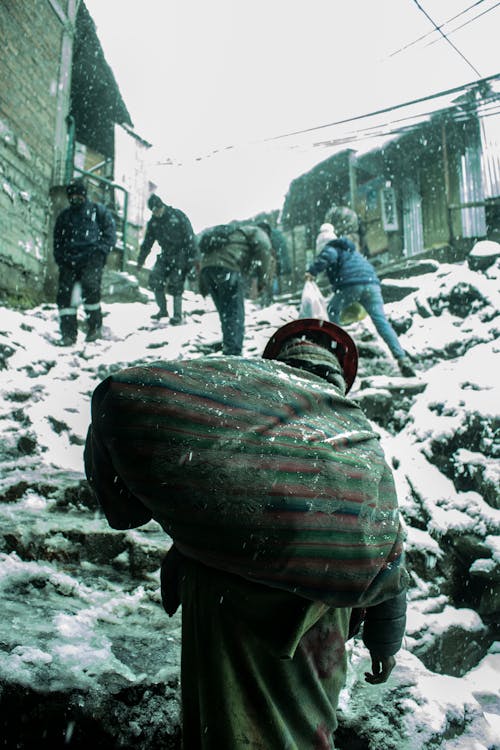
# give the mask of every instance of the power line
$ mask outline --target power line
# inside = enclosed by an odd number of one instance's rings
[[[435,33],[436,29],[427,32],[416,39],[390,54],[388,57],[389,58],[393,57],[418,43],[420,41]],[[485,0],[478,0],[459,13],[443,22],[438,28],[442,28],[466,13],[473,8],[485,2]],[[468,23],[476,19],[472,18]]]
[[[433,25],[436,31],[438,31],[445,40],[469,66],[476,74],[480,79],[481,75],[475,67],[464,55],[456,46],[447,36],[442,30],[434,21],[421,5],[418,0],[413,0],[413,1],[417,7]]]
[[[448,89],[437,93],[360,115],[271,137],[253,142],[253,145],[268,143],[322,130],[365,120],[379,115],[397,111],[401,109],[466,91],[472,87],[475,88],[500,79],[500,72],[479,80]],[[404,121],[438,114],[450,109],[450,107],[444,107],[394,120],[394,124]],[[229,150],[236,149],[243,144],[235,144],[228,146],[222,146],[194,159],[199,161]],[[385,123],[378,126],[374,125],[366,127],[354,132],[352,137],[347,135],[338,140],[339,144],[344,141],[349,142],[356,140],[356,133],[362,133],[378,127],[387,128],[390,123]],[[499,100],[500,94],[493,93],[484,98],[482,102],[477,102],[477,109]],[[165,161],[156,162],[156,166],[183,166],[182,162],[176,162],[170,158]],[[475,104],[461,103],[454,106],[462,113],[466,113],[470,109],[474,109]],[[314,144],[314,146],[327,145],[327,141]],[[401,126],[406,129],[412,126]],[[333,145],[338,142],[331,141]]]
[[[453,106],[425,112],[357,130],[345,134],[340,137],[314,143],[314,147],[326,147],[363,140],[377,138],[397,134],[404,134],[420,128],[423,120],[427,117],[448,113],[451,120],[458,122],[469,119],[471,114],[475,114],[481,119],[500,114],[500,95],[493,95],[479,102],[458,103]],[[417,122],[407,123],[412,120],[418,120]]]
[[[331,127],[364,119],[400,109],[444,96],[451,95],[465,90],[473,86],[477,86],[480,84],[500,79],[500,73],[488,77],[446,90],[441,92],[416,99],[370,112],[365,114],[343,119],[329,123],[311,127],[300,130],[266,138],[264,142],[273,141],[304,134]]]
[[[470,19],[459,26],[452,29],[448,32],[449,34],[454,33],[468,25],[474,21],[492,11],[500,5],[500,2],[496,2],[496,4],[482,12],[478,14],[471,19]],[[440,40],[438,39],[430,42],[425,46],[430,46]]]

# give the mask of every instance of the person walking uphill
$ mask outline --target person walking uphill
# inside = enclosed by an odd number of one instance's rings
[[[78,329],[77,324],[77,308],[78,302],[75,295],[77,282],[81,283],[81,291],[88,324],[86,341],[94,341],[100,338],[102,326],[101,295],[101,286],[102,274],[106,259],[116,242],[115,222],[110,212],[104,205],[87,200],[87,189],[83,179],[76,179],[69,182],[66,191],[70,206],[59,213],[55,223],[53,237],[54,257],[59,269],[59,277],[57,299],[60,319],[61,345],[68,346],[76,342]]]
[[[263,292],[270,279],[272,254],[271,241],[267,233],[256,225],[248,224],[243,225],[229,224],[216,226],[203,232],[199,242],[201,258],[199,284],[202,296],[211,295],[220,318],[223,342],[223,355],[241,355],[244,337],[245,319],[244,299],[245,295],[244,276],[256,275],[258,293]]]
[[[304,319],[282,326],[270,339],[261,358],[211,357],[141,366],[116,372],[97,386],[92,398],[92,416],[85,449],[85,473],[112,528],[134,528],[154,518],[174,541],[162,564],[161,591],[164,608],[171,616],[182,603],[182,648],[181,661],[182,741],[184,750],[331,750],[334,746],[337,701],[346,673],[346,642],[365,612],[362,638],[371,655],[372,669],[364,678],[373,685],[389,679],[405,628],[407,574],[403,562],[403,532],[392,473],[385,460],[378,437],[359,407],[345,395],[356,376],[357,354],[353,341],[339,326],[320,320]]]
[[[151,195],[148,200],[148,207],[152,212],[152,216],[147,225],[145,237],[142,243],[137,261],[138,269],[142,267],[156,241],[160,245],[161,251],[149,276],[149,285],[154,294],[159,310],[151,317],[157,320],[168,316],[166,297],[166,291],[173,296],[173,314],[169,321],[173,325],[182,324],[182,297],[186,276],[196,261],[197,255],[195,236],[190,221],[182,211],[166,204],[156,195]]]
[[[377,331],[388,347],[396,361],[403,376],[410,377],[416,374],[408,356],[401,346],[396,333],[385,315],[383,298],[379,279],[373,266],[355,247],[354,243],[345,236],[337,238],[333,226],[327,223],[322,226],[317,238],[316,249],[319,253],[306,272],[305,278],[312,280],[320,273],[325,271],[334,293],[328,304],[328,315],[331,322],[338,323],[343,310],[354,302],[358,302],[363,306],[373,322]]]

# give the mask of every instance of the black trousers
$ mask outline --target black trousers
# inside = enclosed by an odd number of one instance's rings
[[[77,302],[74,296],[77,281],[81,284],[82,297],[88,323],[88,333],[92,333],[100,329],[102,325],[101,296],[101,288],[102,274],[105,263],[105,256],[97,250],[86,259],[75,264],[60,264],[59,269],[59,283],[56,301],[59,309],[61,336],[76,339],[77,333]]]
[[[244,338],[245,322],[244,293],[244,283],[241,273],[223,267],[207,266],[201,270],[201,285],[205,287],[212,297],[220,319],[223,339],[223,355],[241,355]]]

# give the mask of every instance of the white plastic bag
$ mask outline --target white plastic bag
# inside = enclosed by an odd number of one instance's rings
[[[302,293],[301,302],[299,312],[299,318],[316,318],[328,320],[327,305],[327,301],[321,292],[316,282],[311,280],[306,280]]]

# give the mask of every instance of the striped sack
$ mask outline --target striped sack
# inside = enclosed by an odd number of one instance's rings
[[[86,473],[113,528],[131,528],[154,518],[174,540],[181,552],[212,567],[335,606],[370,606],[397,594],[404,587],[406,574],[402,562],[403,536],[393,479],[377,437],[358,406],[317,376],[271,360],[208,357],[182,362],[168,362],[122,370],[101,383],[92,396],[92,420],[85,451]]]

